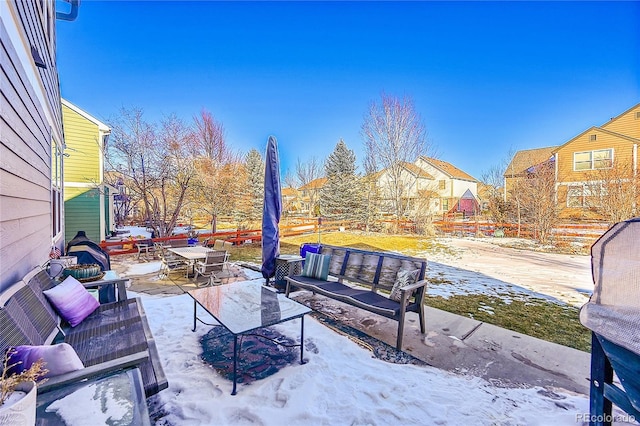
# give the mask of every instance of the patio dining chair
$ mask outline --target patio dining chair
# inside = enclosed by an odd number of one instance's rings
[[[220,251],[225,250],[224,246],[225,242],[224,240],[216,239],[214,242],[212,249],[215,250]]]
[[[210,279],[203,285],[213,285],[221,282],[217,275],[217,274],[223,271],[224,266],[228,259],[228,253],[224,251],[213,251],[208,253],[204,261],[198,261],[195,265],[195,276],[196,286],[198,276],[204,276]]]
[[[168,277],[170,273],[176,271],[183,272],[187,277],[190,265],[189,262],[184,259],[174,255],[169,252],[164,252],[164,251],[160,254],[161,258],[161,265],[159,273],[159,278],[164,278]]]

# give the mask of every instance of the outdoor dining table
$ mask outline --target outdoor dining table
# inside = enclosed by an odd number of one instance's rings
[[[185,247],[167,248],[167,252],[168,251],[187,260],[191,266],[193,276],[195,265],[196,260],[206,259],[207,253],[215,251],[207,247],[201,246],[189,246]]]
[[[192,332],[196,330],[197,321],[210,325],[197,317],[197,310],[198,304],[221,325],[234,336],[233,381],[232,395],[236,395],[237,371],[237,362],[239,354],[238,337],[250,335],[260,337],[265,337],[255,334],[256,330],[291,320],[297,318],[301,318],[300,344],[282,346],[300,346],[300,363],[304,364],[303,354],[304,338],[304,315],[311,312],[310,308],[280,294],[256,281],[246,281],[192,290],[187,292],[194,300],[194,315]]]

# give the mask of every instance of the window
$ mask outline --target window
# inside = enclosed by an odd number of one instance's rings
[[[597,140],[597,136],[596,134],[592,134],[591,136],[590,134],[590,141],[595,141]]]
[[[584,208],[601,206],[601,198],[606,195],[605,187],[604,189],[601,184],[596,184],[590,185],[584,184],[586,185],[573,185],[568,187],[567,198],[567,207],[580,208]]]
[[[585,206],[584,193],[584,186],[569,186],[567,194],[567,207],[581,208]]]
[[[449,209],[449,199],[443,198],[441,201],[442,211],[448,211]]]
[[[439,190],[445,190],[446,188],[446,180],[439,180]]]
[[[51,164],[51,209],[52,231],[52,237],[55,238],[62,230],[62,208],[63,204],[62,193],[62,147],[54,141],[52,141]]]
[[[605,149],[601,150],[578,152],[574,153],[574,171],[578,171],[600,169],[608,168],[612,167],[613,159],[613,149]]]

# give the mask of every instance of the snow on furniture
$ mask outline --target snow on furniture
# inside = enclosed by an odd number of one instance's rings
[[[396,349],[401,351],[405,316],[406,312],[416,312],[419,316],[421,332],[425,333],[424,299],[428,282],[425,278],[427,263],[426,259],[404,256],[399,254],[368,251],[353,248],[322,245],[321,254],[307,253],[302,274],[286,277],[287,283],[286,296],[296,288],[304,289],[398,321]],[[326,256],[321,259],[315,256]],[[397,294],[396,301],[392,296]]]

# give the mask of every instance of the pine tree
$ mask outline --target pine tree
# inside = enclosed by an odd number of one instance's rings
[[[356,173],[356,158],[354,152],[348,148],[341,138],[332,153],[330,154],[325,163],[325,176],[327,180],[320,193],[321,215],[333,220],[340,220],[361,221],[363,216],[362,211],[364,207],[362,186],[361,179]]]
[[[247,183],[250,199],[250,210],[249,219],[252,221],[259,221],[262,215],[264,195],[264,170],[265,166],[261,154],[255,149],[251,149],[247,155],[245,161],[247,172]]]

